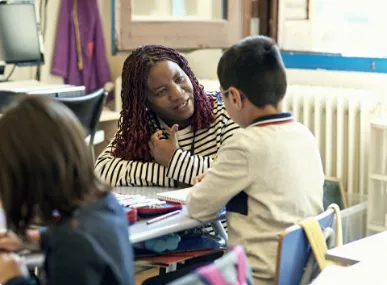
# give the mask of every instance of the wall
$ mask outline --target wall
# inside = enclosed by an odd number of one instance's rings
[[[314,70],[288,70],[289,84],[323,85],[356,88],[370,88],[379,91],[383,94],[387,94],[387,75],[383,74],[378,74],[351,72],[341,72]],[[55,43],[55,36],[60,0],[49,0],[48,4],[45,45],[45,57],[46,61],[42,68],[42,81],[56,83],[63,83],[62,78],[50,74],[51,62],[52,55]],[[221,50],[200,50],[185,55],[189,61],[192,69],[199,78],[216,80],[216,67],[221,54]],[[126,55],[121,55],[111,56],[111,1],[105,0],[97,0],[99,5],[102,18],[104,32],[108,59],[113,78],[115,78],[120,75]],[[17,67],[12,78],[14,80],[20,80],[33,79],[36,68],[26,67]],[[7,66],[6,73],[11,69]],[[37,6],[40,0],[37,0]]]
[[[216,68],[218,60],[221,55],[221,50],[198,50],[185,55],[189,61],[192,69],[196,73],[199,78],[216,79]],[[103,28],[105,36],[105,41],[108,54],[108,58],[113,78],[120,76],[122,70],[122,66],[125,59],[127,55],[121,55],[111,56],[111,1],[103,0],[98,0],[100,11],[102,16]],[[203,62],[209,63],[203,67]]]

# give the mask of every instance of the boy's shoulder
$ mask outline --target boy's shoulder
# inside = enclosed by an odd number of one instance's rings
[[[266,126],[250,125],[249,127],[243,128],[238,129],[230,140],[235,143],[239,143],[247,146],[248,147],[255,148],[259,144],[261,149],[266,144],[272,145],[271,144],[273,138],[278,138],[278,135],[274,135],[272,128]],[[314,136],[310,130],[305,126],[299,122],[293,121],[286,125],[290,128],[283,132],[288,135],[292,133],[295,135],[301,135],[314,140]],[[276,127],[276,125],[273,126]]]
[[[252,149],[256,149],[254,150],[260,149],[255,146],[260,145],[262,141],[260,137],[260,134],[255,131],[254,129],[246,128],[239,128],[234,132],[233,136],[228,139],[227,143],[223,144],[226,145],[231,146],[234,148],[240,149],[244,151],[245,152],[249,152],[251,148]]]

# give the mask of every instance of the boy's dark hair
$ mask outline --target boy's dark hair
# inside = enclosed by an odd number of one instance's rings
[[[22,234],[36,216],[46,225],[53,225],[56,221],[52,211],[57,210],[62,217],[71,217],[74,211],[82,201],[103,196],[110,191],[110,187],[106,185],[95,176],[93,161],[89,150],[85,142],[85,132],[74,114],[65,106],[59,102],[42,95],[25,95],[13,103],[0,119],[0,198],[6,217],[8,228]]]
[[[285,95],[287,86],[286,73],[279,49],[275,43],[270,38],[263,36],[253,36],[243,39],[226,50],[219,61],[217,72],[221,88],[226,90],[233,86],[238,89],[257,107],[263,107],[266,105],[271,105],[276,107]]]

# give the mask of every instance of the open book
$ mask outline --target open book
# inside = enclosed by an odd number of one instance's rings
[[[184,189],[172,191],[162,192],[157,194],[157,198],[161,200],[176,202],[179,202],[183,204],[186,204],[186,198],[188,194],[191,190],[193,188],[186,188]]]

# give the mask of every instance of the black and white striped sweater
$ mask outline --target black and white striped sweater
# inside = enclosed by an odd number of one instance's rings
[[[194,136],[190,126],[177,132],[177,136],[180,148],[174,154],[167,168],[155,162],[128,161],[112,156],[112,147],[111,143],[108,145],[98,158],[96,162],[95,171],[102,179],[113,186],[152,186],[177,187],[177,181],[188,184],[192,184],[192,179],[196,176],[206,171],[221,145],[230,137],[238,127],[229,117],[223,104],[218,101],[215,96],[211,94],[213,102],[213,112],[215,116],[215,120],[208,129],[198,130]],[[161,128],[169,129],[169,127],[159,119]],[[150,120],[150,122],[156,130],[158,127],[156,122]],[[193,148],[193,154],[190,152]]]

